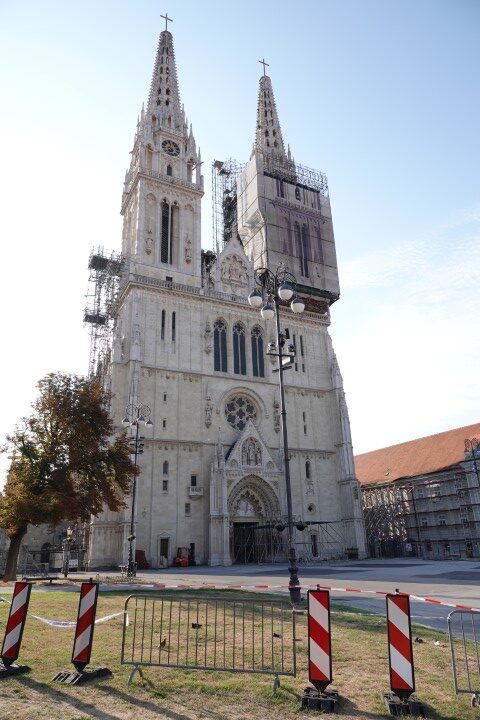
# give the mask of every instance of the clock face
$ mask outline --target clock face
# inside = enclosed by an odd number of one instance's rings
[[[162,148],[164,152],[170,155],[174,156],[178,156],[180,152],[180,147],[174,142],[170,140],[164,140],[162,143]]]

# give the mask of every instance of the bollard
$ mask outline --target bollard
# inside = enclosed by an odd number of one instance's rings
[[[388,639],[390,681],[391,693],[385,693],[381,696],[393,716],[411,715],[426,717],[424,706],[419,702],[410,698],[415,689],[415,682],[411,628],[409,595],[398,593],[386,595]]]
[[[0,678],[25,673],[31,669],[27,666],[19,666],[13,663],[18,658],[26,619],[32,586],[32,584],[27,582],[16,582],[14,589],[9,615],[7,622],[4,640],[0,656],[2,660],[3,666],[0,665]]]
[[[84,670],[90,661],[92,648],[99,583],[90,581],[81,584],[80,596],[72,658],[72,662],[77,672],[63,671],[56,674],[52,681],[74,685],[82,684],[94,678],[111,676],[111,671],[104,667],[88,671]]]
[[[307,591],[308,605],[308,640],[309,662],[309,680],[315,688],[306,687],[302,699],[301,708],[326,712],[335,712],[338,700],[338,692],[333,690],[326,691],[327,686],[331,683],[332,679],[330,605],[329,591],[316,589]]]

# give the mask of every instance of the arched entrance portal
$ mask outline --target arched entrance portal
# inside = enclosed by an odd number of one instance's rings
[[[280,517],[280,508],[277,496],[271,486],[258,476],[251,475],[242,479],[233,489],[229,497],[228,503],[230,522],[230,553],[232,561],[238,563],[261,562],[272,560],[281,549],[282,542],[277,533],[272,533],[273,522]]]

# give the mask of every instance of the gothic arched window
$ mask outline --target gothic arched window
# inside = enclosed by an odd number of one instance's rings
[[[162,204],[162,217],[161,240],[161,263],[169,263],[170,235],[170,208],[168,203],[165,199]]]
[[[172,176],[173,174],[172,166],[169,164],[168,163],[166,170],[167,177],[168,176]]]
[[[253,376],[258,377],[264,377],[264,361],[263,338],[263,333],[260,327],[256,326],[251,330],[251,344],[252,358]]]
[[[164,461],[163,466],[163,475],[168,475],[169,468],[169,464],[168,461]]]
[[[305,473],[306,479],[310,479],[311,475],[311,464],[309,460],[308,459],[305,463]]]
[[[300,258],[301,264],[301,274],[305,277],[309,277],[308,264],[309,237],[309,233],[308,228],[306,224],[302,224],[301,241],[301,254]]]
[[[166,311],[164,310],[162,310],[161,317],[161,340],[164,340],[165,338],[165,329],[166,315]]]
[[[222,320],[217,320],[214,325],[214,371],[227,372],[227,344],[226,346],[227,328],[225,322]]]
[[[295,254],[300,259],[301,269],[303,274],[302,250],[300,226],[298,222],[294,222],[293,228],[294,230]]]
[[[245,329],[240,323],[236,323],[233,328],[233,345],[234,367],[234,373],[239,374],[246,375],[246,362],[245,339]]]

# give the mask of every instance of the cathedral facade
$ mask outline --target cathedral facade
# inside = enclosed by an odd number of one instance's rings
[[[148,101],[139,118],[122,197],[123,232],[122,243],[123,270],[115,306],[115,324],[107,380],[113,395],[112,412],[119,433],[126,410],[148,405],[152,427],[144,429],[144,451],[138,460],[141,471],[136,482],[135,523],[136,551],[152,568],[174,563],[178,548],[186,548],[191,562],[214,565],[284,559],[286,504],[278,374],[265,348],[276,339],[274,321],[267,321],[247,302],[257,268],[285,266],[297,279],[296,290],[305,301],[305,313],[295,316],[286,305],[281,307],[280,322],[296,348],[295,363],[284,376],[297,555],[307,560],[366,554],[359,485],[355,477],[349,423],[342,380],[328,331],[331,305],[339,296],[334,238],[326,177],[297,165],[284,145],[270,78],[264,74],[260,79],[255,143],[250,161],[238,168],[216,162],[217,178],[228,175],[231,181],[223,198],[222,238],[215,253],[201,250],[201,202],[204,190],[200,153],[180,101],[172,34],[164,30],[160,36]],[[106,512],[91,522],[89,567],[112,567],[125,563],[128,554],[131,504],[121,513]]]

